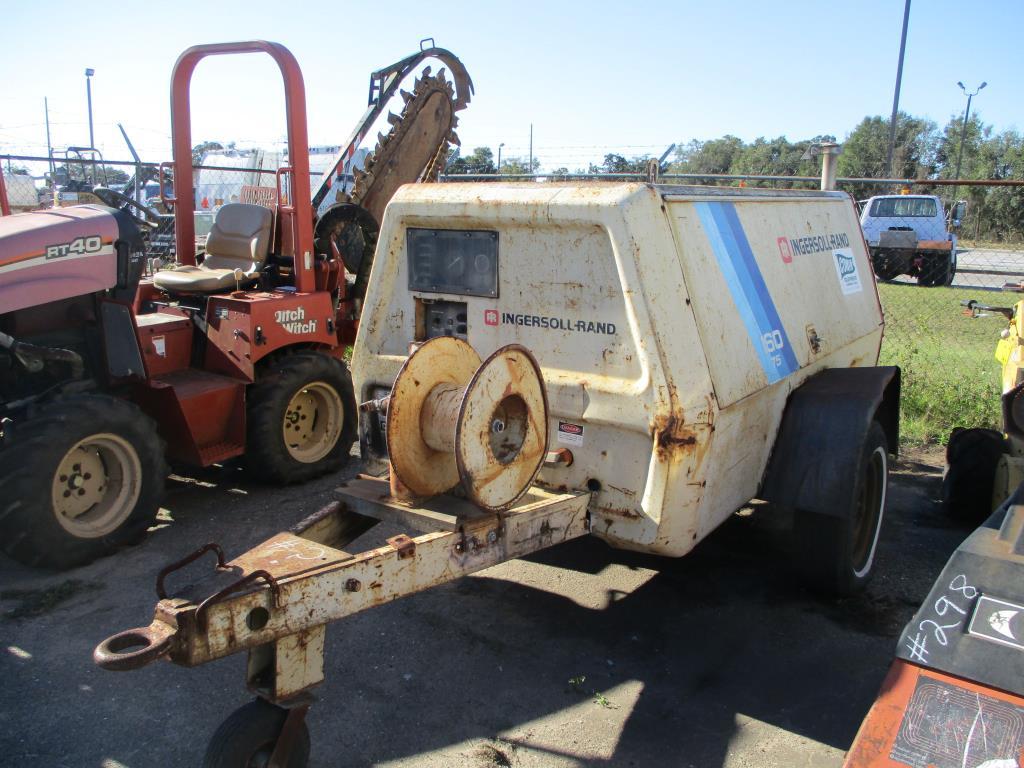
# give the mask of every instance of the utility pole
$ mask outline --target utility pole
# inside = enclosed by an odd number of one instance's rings
[[[87,103],[88,111],[89,133],[89,148],[95,148],[93,124],[92,106],[91,97],[91,78],[94,74],[94,69],[90,68],[86,68],[85,73],[87,84]]]
[[[533,127],[531,122],[530,126],[529,145],[529,172],[532,176],[533,172]]]
[[[894,174],[893,164],[898,110],[908,25],[911,0],[906,0],[902,27],[900,48],[892,111],[890,123],[890,131],[887,160],[888,177],[892,178]]]
[[[49,115],[48,108],[48,98],[44,96],[44,110],[46,130],[47,145],[48,151],[49,167],[51,179],[52,184],[55,172],[51,140]]]

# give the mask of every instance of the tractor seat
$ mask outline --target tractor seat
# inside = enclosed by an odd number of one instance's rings
[[[268,208],[253,204],[233,203],[222,206],[217,213],[206,243],[206,255],[202,264],[195,266],[180,266],[173,270],[158,271],[154,276],[154,282],[157,287],[170,293],[188,293],[211,294],[236,288],[235,270],[240,269],[243,275],[240,285],[247,285],[256,280],[266,261],[269,251],[274,213]]]

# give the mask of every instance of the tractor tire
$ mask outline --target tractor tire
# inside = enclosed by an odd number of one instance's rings
[[[985,520],[992,511],[992,498],[997,466],[1001,457],[1007,450],[1006,442],[1002,434],[994,430],[976,428],[970,429],[956,428],[952,431],[946,450],[946,465],[941,488],[941,499],[944,512],[952,519],[974,526]]]
[[[343,467],[348,461],[357,430],[357,415],[352,383],[348,368],[339,360],[326,354],[315,352],[301,352],[272,360],[257,373],[257,380],[248,390],[246,456],[247,467],[256,478],[283,484],[305,481]]]
[[[106,395],[92,394],[65,397],[49,402],[6,428],[0,455],[0,543],[4,553],[27,565],[64,569],[83,564],[137,541],[153,522],[160,505],[168,469],[164,459],[164,447],[153,421],[132,403]]]
[[[203,768],[253,768],[267,765],[269,761],[288,715],[289,711],[260,699],[256,699],[234,711],[218,728],[212,736],[203,759]],[[287,768],[307,768],[311,744],[308,728],[304,722],[296,735],[287,762]]]
[[[888,476],[888,448],[885,432],[876,420],[868,429],[856,467],[849,468],[855,473],[854,493],[849,501],[850,507],[835,516],[796,510],[796,534],[801,553],[801,563],[809,584],[815,590],[831,596],[847,596],[862,590],[872,575],[884,511]]]

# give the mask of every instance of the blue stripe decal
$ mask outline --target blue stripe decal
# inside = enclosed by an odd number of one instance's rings
[[[695,207],[737,309],[769,383],[773,383],[795,372],[799,367],[785,331],[737,214],[734,204],[727,202],[696,202]]]

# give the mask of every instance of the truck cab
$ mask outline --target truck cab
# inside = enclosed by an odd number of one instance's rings
[[[915,277],[922,286],[950,285],[955,275],[957,263],[957,237],[953,231],[958,227],[963,216],[966,204],[963,200],[955,205],[947,227],[947,218],[941,199],[933,195],[911,195],[898,194],[875,196],[866,201],[862,207],[861,226],[868,245],[874,272],[881,280],[892,280],[904,274]]]

